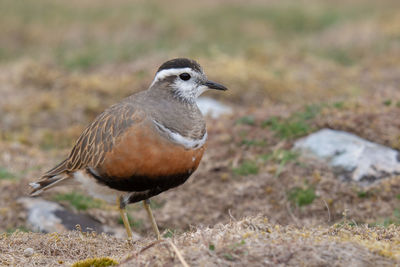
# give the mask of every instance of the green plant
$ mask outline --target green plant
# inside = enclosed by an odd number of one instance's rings
[[[331,48],[326,48],[321,51],[316,53],[320,56],[327,59],[331,60],[344,66],[350,66],[354,64],[355,62],[355,54],[347,49]]]
[[[400,225],[400,211],[399,209],[395,209],[390,217],[384,218],[383,221],[379,221],[374,223],[369,224],[369,226],[373,227],[376,226],[380,226],[387,227],[391,225]]]
[[[54,196],[54,200],[60,202],[68,202],[70,206],[71,206],[78,210],[86,210],[90,208],[97,208],[101,207],[102,203],[100,200],[92,199],[94,198],[85,195],[79,194],[81,193],[71,192],[73,193],[58,194]]]
[[[275,161],[281,164],[285,164],[289,162],[294,161],[298,159],[299,155],[298,153],[291,150],[280,149],[276,149],[278,150],[275,150],[271,153],[259,156],[265,161],[269,161],[270,160]]]
[[[295,112],[294,117],[298,117],[296,118],[304,120],[309,120],[313,119],[320,113],[322,106],[323,105],[310,104],[312,105],[308,105],[305,107],[303,112],[296,113]]]
[[[143,221],[140,219],[136,219],[136,220],[133,218],[132,217],[128,212],[127,215],[130,226],[137,230],[142,228],[143,226]],[[123,221],[121,217],[118,218],[118,223],[121,225],[123,225]]]
[[[83,260],[79,261],[74,263],[71,267],[97,267],[114,266],[119,264],[118,262],[111,258],[107,257],[104,257],[100,258],[95,258]]]
[[[226,253],[223,255],[225,259],[230,261],[234,261],[234,259],[233,255],[229,253]]]
[[[293,114],[288,118],[284,119],[276,117],[272,117],[262,123],[262,127],[267,127],[274,131],[277,136],[282,139],[290,139],[299,137],[308,134],[312,129],[308,121],[312,119],[320,112],[321,106],[317,105],[307,105],[302,112],[298,112]]]
[[[340,101],[333,103],[333,107],[338,109],[342,109],[344,106],[344,102],[343,101]]]
[[[151,199],[150,203],[150,207],[153,209],[158,209],[162,208],[165,204],[166,203],[165,200],[163,200]]]
[[[5,168],[4,167],[0,167],[0,180],[5,179],[11,179],[15,178],[15,175],[10,172]]]
[[[383,101],[383,105],[388,106],[390,106],[392,104],[392,100],[388,99],[388,100]]]
[[[289,139],[301,136],[307,134],[309,131],[309,125],[301,121],[297,121],[283,120],[276,117],[271,117],[270,119],[266,120],[263,124],[263,126],[267,126],[273,131],[274,131],[277,136],[282,139]]]
[[[396,225],[400,225],[400,211],[399,209],[395,209],[392,214],[391,218],[388,218],[388,219],[384,221],[384,226],[386,227],[392,224]]]
[[[236,119],[236,124],[242,124],[254,126],[255,124],[255,120],[254,116],[250,115],[248,116],[246,116],[242,117],[237,120]]]
[[[298,160],[299,154],[296,152],[290,151],[292,150],[277,149],[271,153],[263,155],[259,157],[265,161],[269,161],[270,160],[278,163],[280,165],[275,173],[276,177],[280,175],[284,168],[287,163]]]
[[[367,191],[358,191],[357,194],[359,198],[366,198],[370,197],[370,193]]]
[[[30,230],[24,226],[19,226],[15,228],[8,228],[6,231],[6,232],[8,235],[12,234],[16,232],[29,232]]]
[[[263,147],[267,145],[267,141],[265,140],[256,140],[246,139],[246,138],[242,140],[242,144],[244,145],[251,146],[256,146]]]
[[[294,187],[296,188],[291,189],[288,194],[288,198],[290,201],[298,206],[304,206],[309,205],[313,202],[316,197],[315,190],[311,187],[302,188],[298,187]]]
[[[259,168],[255,161],[246,160],[240,165],[236,168],[233,169],[233,172],[238,175],[245,176],[252,174],[256,174],[259,172]]]
[[[174,236],[175,232],[174,230],[169,229],[168,228],[163,236],[165,238],[170,238]]]

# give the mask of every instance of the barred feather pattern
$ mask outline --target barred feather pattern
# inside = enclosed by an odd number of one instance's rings
[[[100,165],[103,162],[105,153],[111,150],[115,142],[115,139],[119,136],[128,128],[138,121],[138,118],[135,118],[134,113],[134,108],[128,104],[123,106],[116,106],[105,112],[99,115],[99,117],[90,125],[86,129],[79,138],[76,144],[69,155],[68,161],[66,166],[68,170],[73,170],[80,169],[87,166],[95,167]]]
[[[110,107],[98,116],[84,131],[80,136],[67,159],[66,159],[52,169],[45,173],[33,188],[32,195],[39,191],[49,188],[53,182],[58,180],[52,178],[62,174],[68,174],[71,172],[88,167],[97,167],[103,163],[105,154],[111,150],[115,143],[117,138],[130,127],[136,123],[138,123],[144,119],[145,115],[131,104],[127,102],[123,102]]]
[[[85,130],[81,135],[71,152],[67,160],[66,167],[69,171],[83,168],[87,166],[96,167],[100,165],[103,161],[106,153],[111,150],[117,138],[126,130],[134,124],[144,119],[144,115],[140,116],[137,111],[132,105],[126,104],[124,105],[116,105],[111,107],[97,117]]]

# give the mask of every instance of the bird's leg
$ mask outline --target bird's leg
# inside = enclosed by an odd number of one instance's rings
[[[146,209],[148,216],[151,221],[153,229],[156,234],[157,238],[157,240],[161,240],[161,236],[156,222],[149,204],[150,204],[150,200],[148,199],[144,200],[143,199],[143,204],[145,209]]]
[[[126,230],[127,231],[128,239],[132,240],[133,236],[133,235],[129,222],[127,215],[126,209],[126,205],[123,201],[122,196],[118,196],[117,199],[117,206],[119,210],[120,214]]]

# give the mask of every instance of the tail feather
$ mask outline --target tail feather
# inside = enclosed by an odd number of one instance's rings
[[[43,176],[44,177],[49,177],[58,175],[68,170],[68,159],[66,159],[60,163],[53,168],[46,172]]]
[[[69,161],[65,160],[59,164],[57,165],[52,169],[45,173],[42,177],[38,182],[35,182],[28,184],[32,187],[32,191],[30,192],[30,196],[36,196],[40,194],[44,191],[57,185],[67,180],[71,177],[69,174],[68,166],[68,162]]]
[[[49,177],[41,180],[37,182],[35,182],[28,184],[32,187],[32,191],[30,192],[30,196],[36,196],[40,194],[44,191],[55,186],[60,184],[61,182],[65,182],[66,180],[70,178],[70,176],[66,174],[62,174],[53,177]]]

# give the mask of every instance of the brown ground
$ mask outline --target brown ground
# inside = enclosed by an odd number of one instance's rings
[[[237,221],[233,221],[228,224],[218,224],[211,228],[201,227],[161,242],[154,242],[152,238],[146,238],[132,244],[126,241],[105,235],[87,234],[76,231],[60,234],[41,234],[17,232],[9,236],[5,235],[0,236],[0,244],[3,249],[0,258],[1,265],[30,265],[34,266],[43,265],[69,265],[79,260],[83,261],[81,266],[89,266],[91,259],[95,259],[99,262],[105,262],[104,256],[122,266],[162,266],[177,265],[181,262],[169,242],[173,242],[186,262],[193,266],[218,266],[222,265],[235,266],[309,266],[345,265],[350,266],[391,266],[395,265],[400,252],[399,241],[399,227],[392,226],[388,228],[381,227],[372,229],[363,226],[335,225],[330,227],[298,228],[291,226],[282,226],[270,224],[267,218],[258,216]],[[27,256],[27,248],[34,250]]]

